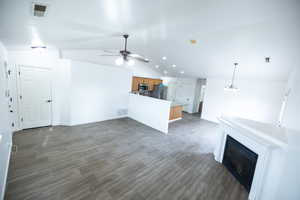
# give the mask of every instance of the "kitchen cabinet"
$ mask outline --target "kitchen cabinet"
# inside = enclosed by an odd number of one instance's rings
[[[148,79],[147,81],[148,83],[148,87],[150,88],[147,88],[151,91],[153,91],[155,83],[154,79]]]
[[[154,85],[158,85],[163,82],[162,81],[161,79],[156,79],[140,77],[133,77],[132,82],[132,91],[138,91],[138,88],[139,84],[144,83],[142,84],[147,84],[148,86],[148,88],[151,92],[154,88]]]
[[[154,85],[158,85],[162,83],[162,80],[158,79],[153,79],[154,81]]]
[[[174,120],[181,119],[182,117],[182,112],[183,108],[180,104],[179,106],[171,106],[169,120]]]
[[[137,77],[133,77],[132,82],[132,91],[137,91],[138,90],[138,86],[139,82],[138,84],[138,78]]]

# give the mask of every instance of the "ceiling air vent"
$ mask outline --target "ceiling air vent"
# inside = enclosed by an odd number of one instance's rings
[[[38,3],[33,3],[33,15],[36,17],[44,17],[46,15],[47,9],[47,5]]]

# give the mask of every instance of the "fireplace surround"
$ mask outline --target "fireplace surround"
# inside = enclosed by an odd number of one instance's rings
[[[233,138],[231,136],[227,135],[223,159],[222,163],[235,177],[246,189],[249,192],[251,188],[257,160],[258,156],[255,152],[251,151],[250,149],[243,145]]]
[[[249,192],[248,200],[281,200],[285,199],[292,200],[300,200],[300,192],[299,188],[300,182],[300,176],[299,172],[300,166],[300,161],[299,157],[300,153],[300,132],[280,128],[273,125],[239,118],[222,117],[218,119],[220,123],[219,134],[219,140],[214,152],[215,160],[225,165],[230,172],[231,168],[226,166],[228,154],[226,151],[228,143],[228,137],[231,142],[236,142],[243,147],[241,148],[252,155],[256,162],[255,167],[251,167],[250,173],[254,169],[253,179],[249,178],[245,182],[241,181],[240,182]],[[231,151],[231,157],[236,157],[229,162],[234,171],[241,171],[246,169],[230,162],[235,162],[234,159],[241,159],[245,156],[239,151],[240,147]],[[248,160],[249,164],[254,166],[255,161],[253,162]],[[236,174],[232,173],[238,180],[238,172]]]

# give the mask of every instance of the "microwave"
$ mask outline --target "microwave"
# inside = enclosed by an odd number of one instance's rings
[[[148,91],[148,85],[143,83],[142,83],[138,85],[138,90],[141,91]]]

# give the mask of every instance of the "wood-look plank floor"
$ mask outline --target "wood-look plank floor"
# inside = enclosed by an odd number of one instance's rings
[[[218,132],[215,124],[200,119],[196,116],[185,114],[183,120],[172,123],[170,127],[169,135],[165,135],[133,120],[127,118],[71,127],[58,126],[52,128],[41,128],[22,131],[15,134],[13,140],[18,147],[18,152],[11,157],[6,195],[5,200],[136,200],[246,200],[248,195],[246,191],[222,165],[214,161],[212,152]]]

